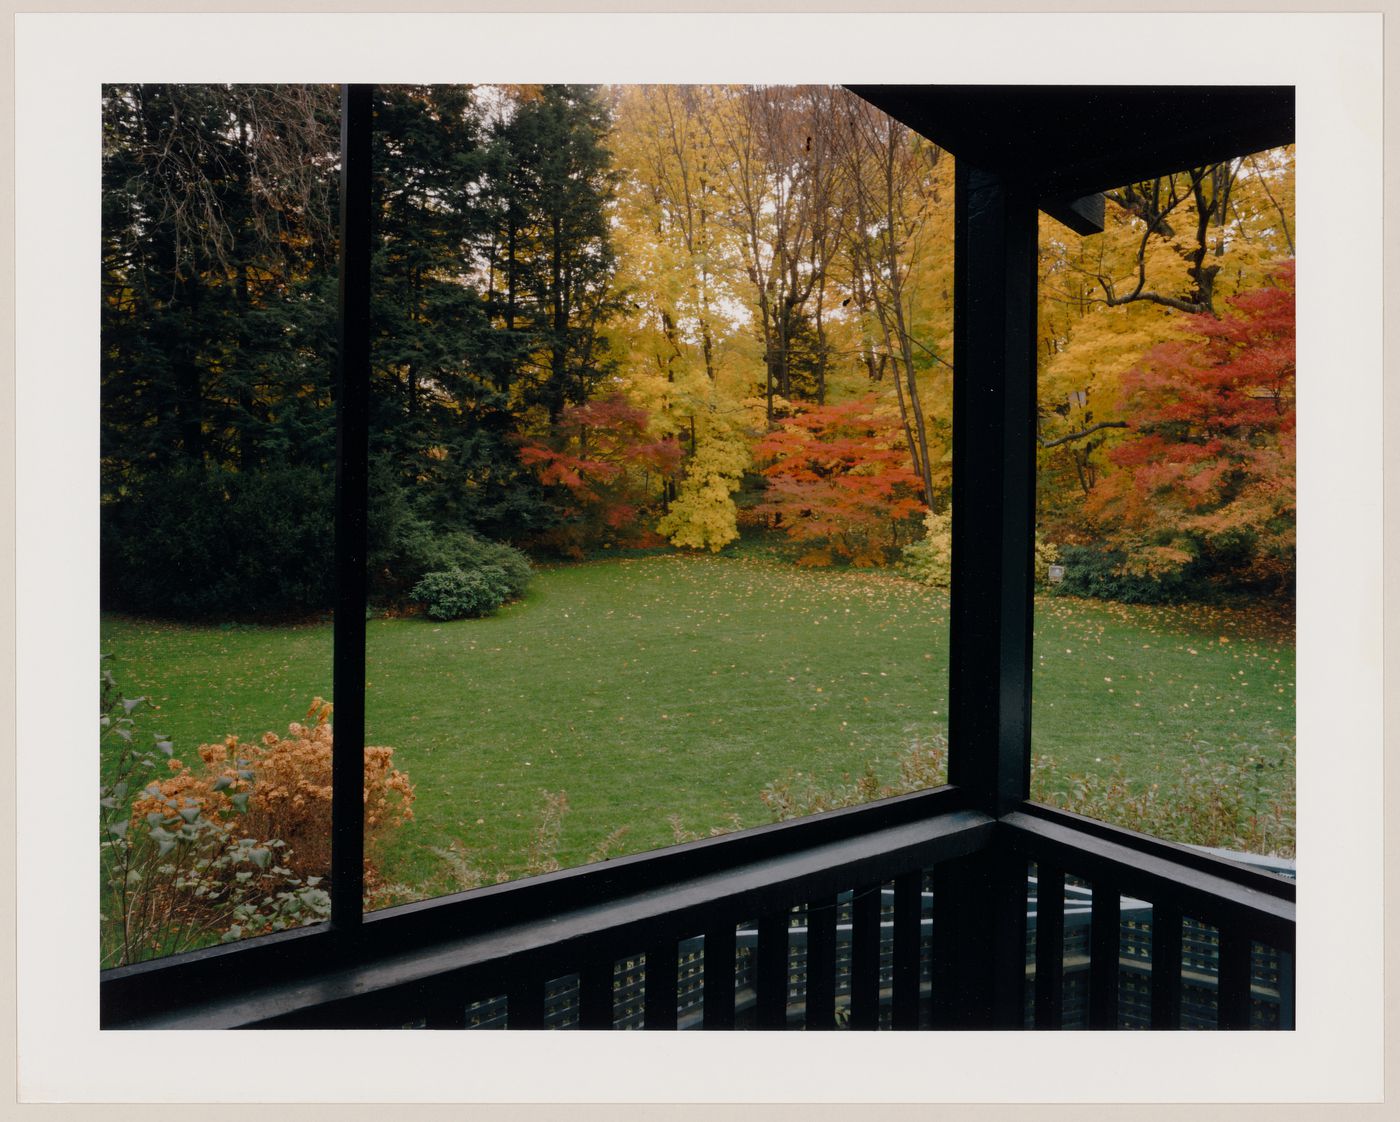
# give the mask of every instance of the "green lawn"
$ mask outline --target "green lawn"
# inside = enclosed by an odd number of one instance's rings
[[[1131,606],[1042,596],[1037,602],[1034,695],[1034,751],[1048,754],[1074,770],[1090,770],[1095,762],[1117,754],[1145,773],[1164,763],[1163,752],[1192,743],[1223,748],[1241,741],[1261,746],[1293,740],[1295,695],[1295,659],[1291,629],[1274,616],[1238,610]]]
[[[519,874],[546,791],[568,794],[557,856],[564,865],[584,860],[608,834],[625,826],[622,851],[671,843],[678,828],[693,833],[769,820],[758,793],[773,779],[798,769],[829,783],[873,765],[882,778],[893,779],[896,757],[914,741],[947,730],[947,598],[889,573],[799,569],[769,559],[662,555],[585,563],[540,571],[526,599],[485,620],[439,623],[418,619],[372,619],[368,626],[368,741],[395,747],[395,761],[416,784],[415,820],[399,832],[380,860],[387,879],[415,886],[444,873],[444,862],[431,851],[454,842],[482,869]],[[1034,751],[1054,758],[1054,774],[1107,769],[1115,756],[1135,781],[1175,772],[1181,755],[1208,749],[1240,762],[1265,743],[1290,751],[1294,708],[1292,639],[1279,625],[1242,612],[1136,608],[1050,598],[1037,606]],[[179,757],[194,762],[198,744],[233,732],[247,739],[300,718],[313,695],[331,695],[331,626],[195,628],[110,617],[103,620],[102,647],[125,694],[147,694],[159,709],[145,724],[173,736]],[[1291,768],[1266,780],[1292,784]]]

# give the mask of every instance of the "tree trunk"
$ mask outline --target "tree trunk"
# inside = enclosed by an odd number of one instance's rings
[[[182,458],[188,462],[203,466],[205,457],[204,436],[203,381],[197,346],[189,330],[185,330],[173,357],[175,402],[175,416]],[[189,319],[197,323],[203,301],[201,287],[194,278],[183,278],[177,284],[179,306],[185,308]]]
[[[565,401],[566,360],[568,313],[564,290],[563,263],[564,248],[561,217],[554,215],[551,221],[551,293],[552,307],[550,353],[550,383],[547,393],[547,404],[551,427],[558,424]]]

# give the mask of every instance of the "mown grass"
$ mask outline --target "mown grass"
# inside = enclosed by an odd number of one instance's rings
[[[1121,757],[1133,773],[1146,777],[1172,769],[1183,748],[1246,758],[1250,748],[1273,749],[1293,744],[1295,702],[1295,658],[1291,622],[1267,608],[1149,607],[1046,597],[1037,599],[1033,703],[1033,747],[1070,771],[1090,771],[1109,758]]]
[[[831,784],[871,766],[882,780],[893,778],[898,756],[914,742],[947,730],[947,597],[886,572],[797,569],[766,558],[661,555],[595,561],[541,571],[525,599],[489,619],[442,624],[420,619],[372,619],[368,625],[367,740],[396,748],[396,762],[416,784],[415,818],[380,854],[385,878],[413,887],[442,879],[449,844],[487,875],[523,873],[546,791],[568,795],[556,856],[564,866],[586,860],[610,834],[626,829],[613,852],[649,849],[687,835],[768,821],[759,793],[771,781],[796,770]],[[1201,755],[1240,764],[1267,746],[1289,764],[1260,776],[1264,786],[1292,785],[1293,657],[1291,634],[1278,620],[1241,611],[1140,608],[1047,598],[1037,605],[1034,751],[1054,760],[1046,781],[1052,790],[1069,772],[1121,770],[1138,783],[1177,773],[1180,759]],[[147,722],[173,737],[180,758],[194,763],[197,745],[233,732],[248,739],[300,717],[313,695],[331,695],[331,626],[191,628],[109,616],[103,621],[102,644],[125,694],[148,694],[158,709]]]

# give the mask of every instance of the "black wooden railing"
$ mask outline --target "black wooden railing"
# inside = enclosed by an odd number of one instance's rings
[[[807,946],[812,917],[806,907],[797,907],[786,918],[786,937],[764,931],[761,942],[758,922],[741,923],[736,932],[732,982],[735,994],[735,1028],[752,1028],[758,1026],[758,977],[761,972],[783,972],[786,983],[784,999],[780,1004],[786,1028],[801,1028],[805,1025],[808,966]],[[864,900],[875,899],[876,893],[858,897],[848,890],[837,896],[835,1011],[838,1025],[849,1024],[853,979],[872,976],[861,963],[853,967],[853,938],[856,917]],[[706,938],[698,936],[681,941],[677,947],[676,1027],[682,1029],[704,1028]],[[887,882],[878,893],[879,922],[877,983],[878,987],[878,1028],[891,1028],[893,1023],[896,915],[903,917],[903,904],[897,910],[895,884]],[[617,960],[614,971],[614,1029],[646,1029],[647,957],[644,953]],[[561,1029],[579,1027],[580,976],[574,974],[547,981],[544,1027]],[[918,949],[920,1008],[927,1008],[931,967],[932,892],[926,875],[919,894],[920,926]],[[493,999],[473,1002],[467,1008],[467,1028],[490,1029],[509,1027],[507,998],[501,994]],[[907,946],[899,957],[903,966],[914,948]],[[758,947],[763,946],[766,958],[759,968]]]
[[[1211,1023],[1200,994],[1208,991],[1221,1028],[1292,1026],[1291,1003],[1266,1020],[1256,1009],[1292,989],[1293,885],[1281,877],[1032,804],[997,820],[962,805],[957,790],[944,789],[368,915],[353,943],[326,931],[302,931],[107,972],[102,983],[104,1027],[607,1028],[958,1028],[991,1025],[988,994],[1004,988],[1027,1027],[1066,1028],[1066,983],[1082,995],[1087,974],[1086,1028],[1119,1028],[1146,1021],[1158,1029]],[[1016,949],[991,986],[968,975],[986,966],[986,901],[998,895],[1017,904],[1011,927],[992,943]],[[1086,881],[1093,891],[1088,935],[1066,956],[1065,877]],[[1273,953],[1274,987],[1252,980],[1252,961]],[[1081,924],[1083,889],[1068,927]],[[1183,946],[1211,962],[1183,961]],[[1124,950],[1125,921],[1138,937]],[[999,869],[1011,879],[988,886]],[[236,954],[236,976],[224,971]]]
[[[1119,913],[1118,1029],[1152,1028],[1151,979],[1153,908],[1149,903],[1124,896]],[[1065,878],[1062,916],[1063,932],[1061,1028],[1086,1028],[1092,889],[1073,878]],[[1218,930],[1189,918],[1183,921],[1181,1028],[1215,1028],[1218,1024]],[[1292,1028],[1293,1007],[1288,956],[1258,943],[1251,957],[1251,1028]],[[704,938],[697,935],[678,944],[677,1028],[702,1028],[705,975]],[[618,959],[614,973],[614,1029],[645,1029],[646,955]],[[805,1019],[808,918],[803,908],[793,910],[788,931],[786,1021],[788,1028],[801,1028]],[[757,924],[742,924],[737,932],[734,975],[736,1027],[750,1028],[756,1025]],[[880,892],[879,989],[878,1028],[892,1027],[895,914],[893,886],[888,885]],[[837,899],[836,999],[838,1024],[850,1024],[854,893],[844,892]],[[578,1028],[579,976],[575,974],[547,981],[544,1028]],[[1038,878],[1033,865],[1028,886],[1025,1028],[1035,1028],[1036,958],[1038,935]],[[922,914],[919,949],[921,1027],[926,1027],[931,975],[932,890],[929,877],[920,893]],[[467,1006],[468,1029],[508,1028],[508,1004],[504,995]]]
[[[617,962],[645,962],[644,1023],[649,1028],[678,1027],[684,942],[701,935],[707,977],[729,976],[729,987],[705,986],[700,1021],[706,1027],[731,1027],[736,1020],[733,979],[739,926],[753,929],[754,1023],[779,1028],[788,1020],[787,968],[794,908],[805,916],[805,1026],[836,1024],[837,896],[853,892],[851,1022],[872,1024],[881,991],[866,967],[879,967],[880,888],[890,885],[894,896],[893,1010],[896,1025],[913,1027],[918,1021],[923,872],[986,851],[996,823],[965,805],[956,790],[940,789],[491,888],[369,914],[355,933],[308,929],[106,972],[103,982],[103,1023],[107,1027],[392,1026],[466,1027],[470,1005],[504,996],[511,1028],[543,1026],[548,981],[578,974],[579,1025],[604,1028],[614,1024]]]
[[[1030,866],[1024,1028],[1037,1027],[1037,992],[1051,984],[1038,969],[1042,923],[1059,924],[1046,937],[1047,971],[1058,972],[1058,1023],[1046,1016],[1043,1027],[1088,1028],[1088,998],[1093,907],[1093,886],[1047,869],[1047,899],[1040,900],[1039,868]],[[1153,1028],[1153,943],[1159,917],[1149,902],[1123,895],[1119,903],[1116,1029]],[[1185,1028],[1216,1028],[1219,1024],[1219,932],[1214,926],[1190,917],[1181,917],[1180,1000],[1175,1017],[1161,1017],[1164,1026]],[[1254,942],[1251,955],[1250,1028],[1293,1028],[1292,955],[1270,945]],[[1162,922],[1174,922],[1174,918],[1160,916]]]
[[[1125,975],[1121,952],[1122,897],[1150,904],[1150,919],[1140,920],[1151,933],[1145,969],[1150,979],[1150,1025],[1155,1028],[1175,1028],[1183,1025],[1183,992],[1208,964],[1183,958],[1183,930],[1196,931],[1195,948],[1199,958],[1201,929],[1213,929],[1207,987],[1214,989],[1218,1028],[1241,1029],[1260,1024],[1253,995],[1254,959],[1276,957],[1281,991],[1291,994],[1295,930],[1295,885],[1285,878],[1086,819],[1030,805],[998,822],[1001,841],[1036,867],[1037,917],[1034,963],[1034,1026],[1041,1028],[1064,1027],[1065,877],[1070,874],[1088,883],[1092,896],[1088,946],[1087,1028],[1120,1028],[1120,981]],[[1292,1027],[1292,1005],[1289,997],[1278,1010],[1277,1027]],[[1127,975],[1142,974],[1143,955],[1130,953]],[[1203,1022],[1197,1010],[1187,1023]]]

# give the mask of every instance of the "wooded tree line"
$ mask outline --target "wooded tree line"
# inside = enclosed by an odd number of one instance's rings
[[[773,525],[809,542],[808,561],[887,562],[921,532],[920,511],[947,512],[951,450],[953,158],[842,89],[829,87],[384,87],[376,88],[371,567],[376,596],[403,595],[446,535],[464,532],[567,555],[634,543],[721,549],[748,523]],[[107,86],[103,101],[103,593],[112,605],[179,614],[320,607],[329,597],[339,101],[328,86]],[[1085,547],[1120,577],[1156,580],[1192,572],[1287,587],[1291,580],[1292,362],[1292,158],[1284,150],[1127,187],[1113,194],[1106,233],[1082,240],[1047,221],[1042,237],[1041,511],[1046,536]]]
[[[328,601],[334,438],[333,395],[339,102],[334,88],[109,86],[104,95],[103,387],[104,586],[112,603],[179,614],[320,607]],[[524,541],[540,540],[568,515],[520,454],[523,439],[551,432],[570,408],[588,404],[613,367],[603,327],[620,308],[607,216],[615,178],[605,146],[608,112],[598,90],[560,86],[497,91],[441,87],[380,87],[375,108],[371,568],[376,594],[399,595],[440,559],[438,542],[457,531]],[[152,561],[179,558],[176,573]]]

